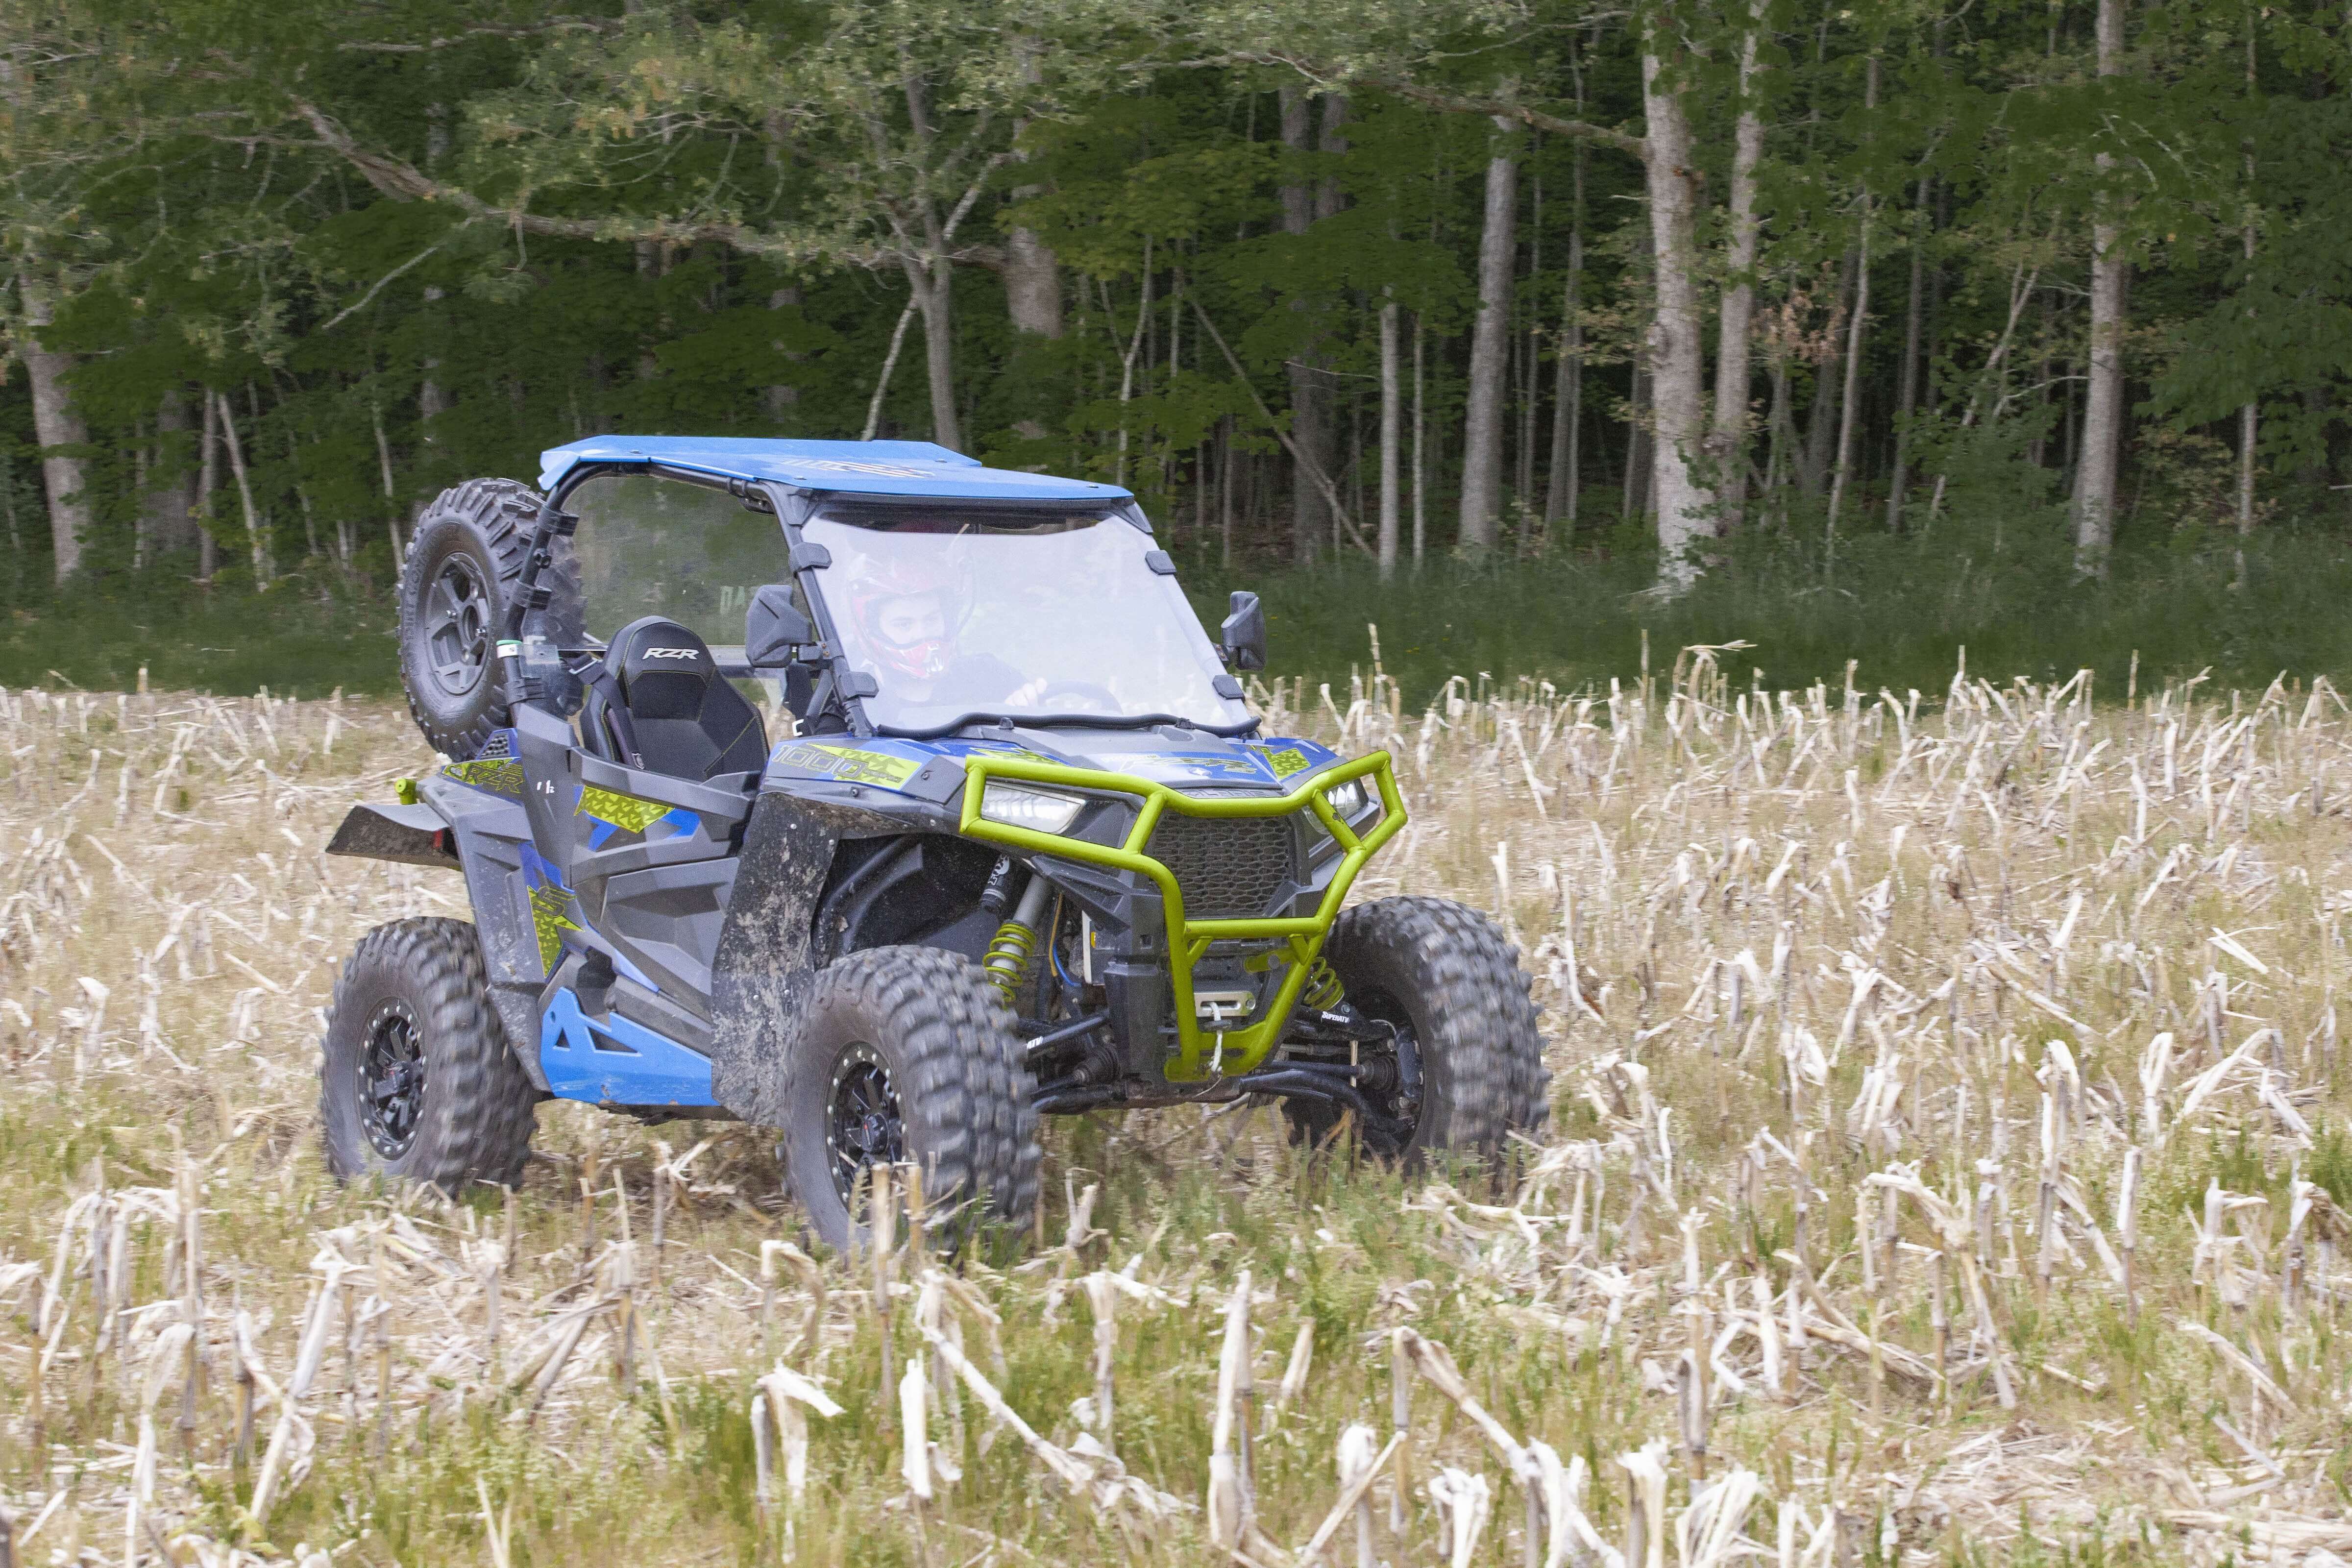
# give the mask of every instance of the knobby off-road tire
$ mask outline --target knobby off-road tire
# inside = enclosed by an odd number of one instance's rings
[[[1495,1156],[1507,1153],[1509,1134],[1539,1135],[1549,1119],[1549,1073],[1543,1065],[1538,1011],[1530,997],[1531,979],[1519,966],[1517,952],[1486,915],[1455,901],[1426,897],[1397,897],[1357,906],[1340,914],[1323,952],[1357,1010],[1411,1030],[1418,1050],[1423,1085],[1418,1113],[1407,1132],[1375,1127],[1361,1129],[1363,1145],[1374,1154],[1412,1162],[1433,1152],[1448,1151]],[[1283,1107],[1296,1139],[1319,1143],[1339,1123],[1339,1112],[1328,1103],[1291,1099]]]
[[[1012,1016],[978,967],[962,956],[929,947],[897,946],[856,951],[823,969],[784,1067],[785,1126],[780,1130],[789,1184],[819,1237],[838,1250],[866,1236],[868,1215],[853,1215],[842,1186],[862,1191],[852,1175],[858,1156],[837,1133],[835,1103],[885,1102],[896,1110],[896,1158],[913,1162],[921,1170],[923,1206],[934,1216],[954,1212],[940,1240],[951,1246],[986,1221],[1025,1226],[1037,1201],[1041,1155],[1031,1080]]]
[[[433,1184],[454,1195],[474,1181],[512,1185],[520,1181],[534,1128],[536,1090],[513,1053],[489,993],[475,926],[450,919],[418,918],[379,926],[363,936],[338,980],[322,1049],[320,1113],[329,1169],[341,1179],[373,1173]],[[414,1073],[394,1071],[404,1059],[415,1061]]]
[[[453,759],[470,760],[509,720],[509,703],[495,648],[521,578],[543,497],[530,486],[510,479],[482,478],[445,490],[418,517],[404,562],[398,594],[400,668],[410,711],[429,744]],[[552,601],[530,628],[562,645],[579,646],[583,635],[578,574],[568,546],[560,546],[540,582],[552,590]]]

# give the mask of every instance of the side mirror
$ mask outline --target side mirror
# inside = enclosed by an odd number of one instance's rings
[[[746,613],[745,662],[753,668],[774,668],[794,663],[798,649],[819,642],[808,616],[793,603],[789,584],[772,584],[758,588]]]
[[[1221,650],[1225,663],[1233,669],[1247,672],[1265,669],[1267,636],[1265,616],[1259,598],[1255,593],[1235,590],[1231,596],[1228,615],[1221,627]]]

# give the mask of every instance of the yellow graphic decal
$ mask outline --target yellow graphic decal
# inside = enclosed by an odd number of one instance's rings
[[[797,742],[780,747],[773,760],[776,765],[833,776],[837,782],[878,784],[894,789],[902,788],[919,771],[921,764],[914,761],[854,747],[812,742]]]
[[[1297,747],[1284,747],[1276,751],[1260,746],[1251,747],[1270,767],[1277,779],[1285,779],[1310,766],[1308,759]]]
[[[537,944],[544,972],[552,973],[562,944],[561,932],[568,931],[575,931],[582,929],[568,918],[572,898],[564,889],[551,886],[530,888],[529,894]]]
[[[668,813],[672,808],[666,805],[629,796],[594,786],[583,787],[577,809],[577,814],[607,823],[625,831],[642,833],[647,826]]]
[[[441,770],[445,777],[500,795],[520,797],[524,790],[524,775],[519,763],[509,759],[478,759],[474,761],[448,763]]]

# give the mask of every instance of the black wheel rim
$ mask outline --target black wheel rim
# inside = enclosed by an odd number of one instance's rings
[[[426,659],[438,684],[449,695],[460,698],[470,693],[479,682],[488,658],[493,616],[491,600],[478,564],[461,552],[445,559],[426,593],[423,612]]]
[[[1385,1152],[1400,1152],[1410,1144],[1417,1128],[1426,1090],[1424,1061],[1412,1019],[1402,1003],[1386,992],[1364,987],[1349,991],[1348,999],[1360,1017],[1391,1025],[1395,1030],[1394,1045],[1367,1043],[1361,1049],[1368,1060],[1374,1056],[1390,1057],[1395,1068],[1388,1076],[1393,1087],[1384,1091],[1367,1092],[1366,1099],[1374,1119],[1366,1131],[1375,1147]]]
[[[856,1194],[874,1166],[898,1163],[905,1158],[904,1120],[893,1077],[882,1056],[872,1046],[857,1042],[844,1048],[835,1061],[829,1086],[826,1116],[826,1147],[836,1192],[856,1220]]]
[[[371,1016],[355,1072],[362,1129],[373,1148],[386,1160],[398,1160],[415,1145],[426,1083],[421,1035],[414,1012],[404,1001],[391,1000],[381,1004]]]

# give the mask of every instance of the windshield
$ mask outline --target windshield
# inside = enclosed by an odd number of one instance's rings
[[[804,538],[829,550],[833,564],[822,574],[825,599],[851,667],[873,676],[880,692],[864,704],[877,728],[903,731],[939,731],[973,715],[1033,720],[1163,718],[1223,729],[1248,723],[1246,707],[1213,688],[1223,666],[1173,576],[1152,571],[1150,537],[1120,520],[1096,516],[871,508],[851,512],[836,508],[804,525]]]

